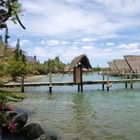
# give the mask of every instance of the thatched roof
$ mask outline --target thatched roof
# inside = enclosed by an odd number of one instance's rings
[[[119,60],[115,60],[113,61],[116,66],[119,73],[120,74],[126,73],[130,72],[130,68],[126,61],[122,59],[117,59]]]
[[[133,73],[134,72],[140,73],[140,55],[128,55],[124,56],[124,57],[127,63],[131,69],[132,71],[133,69]]]
[[[64,72],[69,72],[70,65],[66,65],[64,68]]]
[[[92,67],[89,61],[89,60],[86,55],[81,55],[77,57],[76,56],[74,60],[71,61],[73,62],[71,62],[69,70],[74,69],[72,68],[76,67],[80,65],[84,68],[89,69],[93,68]]]
[[[108,62],[109,68],[114,72],[118,71],[117,70],[117,68],[113,60],[112,62]]]

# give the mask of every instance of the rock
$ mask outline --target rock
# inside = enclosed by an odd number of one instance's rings
[[[49,138],[49,140],[57,140],[57,136],[53,135],[52,134]]]
[[[37,123],[32,123],[30,124],[25,126],[22,131],[24,132],[27,138],[27,139],[32,140],[37,138],[41,138],[39,137],[44,134],[44,132],[40,125]],[[45,139],[40,139],[43,140],[47,140],[47,137],[43,138]]]
[[[33,140],[49,140],[51,139],[47,139],[49,138],[44,134],[43,134],[38,138]]]
[[[6,116],[10,119],[11,119],[18,114],[14,111],[6,111]]]
[[[27,113],[23,112],[25,113],[22,113],[18,115],[13,117],[12,122],[16,124],[16,127],[19,131],[19,129],[23,128],[26,123],[28,118]]]

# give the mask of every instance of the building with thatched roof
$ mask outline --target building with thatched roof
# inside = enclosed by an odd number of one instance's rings
[[[116,59],[118,60],[113,60],[113,61],[116,66],[118,73],[119,74],[131,73],[130,72],[130,68],[126,61],[122,59]]]
[[[89,61],[89,60],[86,55],[83,54],[79,56],[74,58],[71,63],[69,69],[70,70],[71,70],[75,67],[81,66],[82,68],[91,69],[92,67]]]
[[[109,67],[112,72],[112,74],[118,74],[118,70],[113,60],[112,62],[108,62]]]
[[[124,58],[132,71],[134,72],[132,73],[136,73],[140,74],[140,55],[125,55]]]

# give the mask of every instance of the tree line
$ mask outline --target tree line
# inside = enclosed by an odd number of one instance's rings
[[[13,80],[16,80],[16,77],[19,77],[23,75],[35,75],[48,74],[49,72],[54,73],[62,72],[65,66],[65,65],[61,60],[60,62],[59,56],[58,56],[53,59],[46,60],[44,63],[40,63],[36,56],[32,57],[30,55],[30,57],[25,54],[27,53],[23,51],[20,47],[20,40],[18,39],[15,47],[13,48],[7,47],[6,52],[5,49],[5,43],[2,39],[2,37],[0,37],[1,38],[0,43],[0,77],[11,76]]]

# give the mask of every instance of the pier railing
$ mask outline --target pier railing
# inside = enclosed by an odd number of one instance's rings
[[[82,86],[87,85],[95,85],[99,84],[102,85],[102,90],[104,90],[106,89],[108,92],[112,86],[112,85],[117,84],[124,84],[124,87],[127,88],[128,88],[128,84],[130,85],[130,89],[133,89],[133,84],[137,82],[140,82],[140,78],[137,77],[137,78],[132,74],[134,73],[132,73],[128,75],[124,75],[123,78],[115,80],[110,79],[110,77],[109,73],[105,74],[106,73],[102,73],[102,80],[96,80],[84,81],[82,82]],[[44,86],[48,86],[49,92],[52,93],[52,90],[54,86],[71,86],[75,85],[80,86],[77,83],[73,82],[52,82],[52,80],[51,80],[48,82],[37,82],[25,83],[24,80],[21,80],[21,83],[7,83],[2,86],[3,87],[7,87],[11,88],[16,87],[21,87],[21,92],[24,92],[24,88],[27,87],[31,87]],[[78,86],[78,90],[79,92],[79,87]],[[82,90],[80,91],[81,93],[82,91]],[[106,74],[106,79],[105,77]]]

